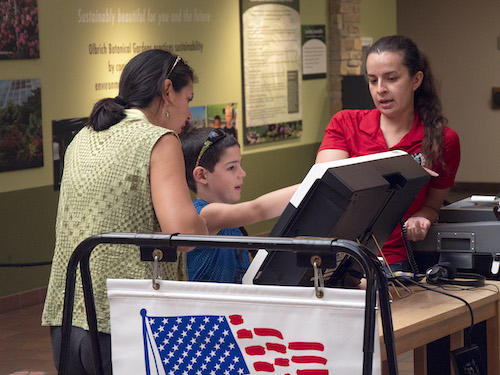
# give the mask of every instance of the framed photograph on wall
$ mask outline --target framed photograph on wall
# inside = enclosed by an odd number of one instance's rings
[[[4,0],[0,0],[0,59],[39,59],[39,53],[38,13],[38,7],[37,0],[26,0],[20,1]]]
[[[30,168],[43,167],[43,162],[42,122],[41,111],[41,84],[40,79],[23,79],[21,80],[0,80],[0,172],[17,170]]]
[[[215,128],[222,128],[225,132],[234,136],[237,138],[237,103],[232,102],[226,103],[214,105],[207,105],[207,126]]]
[[[190,107],[190,109],[192,117],[188,124],[187,128],[184,129],[184,131],[188,131],[191,129],[206,127],[206,106],[193,106],[195,107]]]

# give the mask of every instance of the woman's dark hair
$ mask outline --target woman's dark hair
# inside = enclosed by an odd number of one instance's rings
[[[417,72],[422,71],[423,75],[423,80],[419,88],[415,91],[414,98],[414,107],[418,114],[420,119],[424,125],[424,136],[422,143],[421,151],[426,160],[426,166],[432,168],[433,163],[437,161],[443,163],[442,157],[443,135],[444,129],[449,121],[443,116],[441,102],[438,93],[436,81],[433,75],[427,58],[410,38],[399,35],[385,36],[375,42],[368,51],[368,55],[372,53],[393,52],[400,52],[403,57],[402,62],[407,68],[411,77],[414,77]]]
[[[193,173],[201,150],[207,140],[209,135],[215,128],[206,127],[204,128],[196,128],[181,134],[180,137],[182,149],[184,156],[187,182],[190,189],[195,193],[197,193],[196,181],[194,180]],[[216,164],[218,163],[222,154],[226,148],[239,144],[235,137],[225,132],[221,129],[216,130],[226,134],[223,138],[209,146],[200,160],[199,165],[207,169],[208,171],[213,172]]]
[[[194,74],[191,68],[181,59],[177,61],[177,56],[167,51],[158,49],[151,49],[138,54],[127,63],[122,72],[119,84],[119,95],[115,98],[101,99],[95,104],[89,119],[88,126],[97,131],[105,130],[121,121],[125,116],[124,110],[132,107],[145,108],[152,102],[154,98],[163,95],[164,83],[167,77],[172,81],[173,88],[177,93],[190,82],[194,80]]]

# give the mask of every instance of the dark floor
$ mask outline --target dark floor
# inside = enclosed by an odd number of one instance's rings
[[[5,375],[56,375],[57,373],[53,364],[51,347],[48,327],[41,327],[41,319],[42,305],[36,305],[22,309],[2,314],[0,314],[0,374]]]

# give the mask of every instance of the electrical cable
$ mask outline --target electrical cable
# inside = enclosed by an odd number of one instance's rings
[[[402,236],[406,250],[407,250],[408,259],[413,275],[414,273],[414,277],[417,281],[417,277],[420,277],[420,273],[418,267],[418,266],[415,260],[414,255],[411,244],[408,238],[405,225],[403,220],[401,220],[400,223],[401,230]]]
[[[473,311],[470,305],[466,300],[462,298],[440,290],[426,286],[408,277],[401,276],[397,278],[399,278],[414,284],[415,285],[424,289],[428,290],[448,296],[459,300],[465,304],[469,310],[471,318],[471,324],[466,330],[464,337],[464,341],[465,347],[470,347],[472,343],[472,331],[474,324],[474,316]]]
[[[500,289],[497,285],[493,284],[484,283],[486,284],[484,285],[483,289],[487,289],[484,287],[489,286],[493,286],[496,290],[497,293],[500,293]],[[486,290],[490,290],[490,291],[492,290],[488,289]]]

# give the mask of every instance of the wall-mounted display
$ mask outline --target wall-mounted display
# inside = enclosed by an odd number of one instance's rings
[[[183,130],[188,132],[190,129],[206,127],[219,128],[224,129],[227,133],[231,134],[237,138],[238,117],[237,113],[238,105],[234,102],[228,102],[230,103],[217,104],[213,104],[205,106],[200,106],[190,107],[192,117],[189,122],[188,127]]]
[[[76,134],[87,124],[88,118],[73,118],[69,119],[57,120],[52,121],[52,150],[54,185],[54,190],[59,190],[60,186],[63,169],[65,152],[69,144]]]
[[[190,109],[192,117],[190,121],[189,122],[188,126],[185,130],[197,128],[201,128],[206,126],[206,107],[204,106],[192,106],[194,107],[190,107]]]
[[[245,145],[300,137],[302,133],[301,93],[302,89],[301,46],[301,26],[299,8],[299,0],[279,1],[262,1],[240,0],[242,39],[244,118]]]
[[[221,128],[230,134],[237,138],[237,103],[230,102],[230,103],[221,104],[217,105],[211,105],[207,106],[207,126],[215,128]]]
[[[302,71],[304,80],[326,78],[327,68],[327,58],[326,35],[325,25],[302,25]]]
[[[39,167],[43,167],[43,156],[41,108],[41,86],[40,79],[24,79],[22,80],[0,80],[0,172]]]
[[[37,0],[0,0],[0,59],[35,59],[39,58],[38,10]]]

